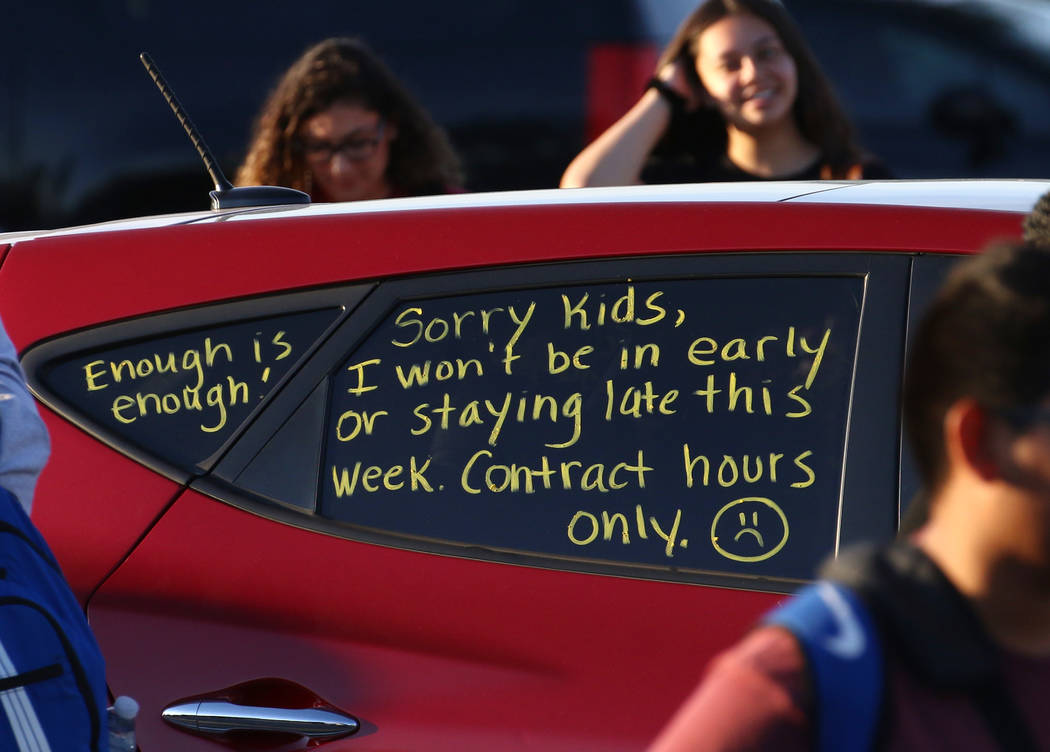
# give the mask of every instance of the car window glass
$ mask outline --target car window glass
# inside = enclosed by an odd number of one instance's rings
[[[215,453],[339,314],[336,309],[327,309],[289,314],[142,337],[75,352],[47,364],[41,375],[43,383],[66,405],[86,417],[89,426],[115,439],[116,443],[142,449],[172,465],[189,470]]]
[[[332,380],[320,481],[320,514],[342,523],[410,538],[543,556],[735,575],[804,578],[834,545],[838,518],[844,441],[863,288],[861,276],[712,278],[541,288],[417,300],[398,305],[344,361]]]

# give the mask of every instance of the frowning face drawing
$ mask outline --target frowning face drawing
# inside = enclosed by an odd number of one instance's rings
[[[786,516],[777,504],[770,499],[762,497],[745,497],[731,502],[720,509],[712,522],[711,539],[713,547],[722,557],[741,562],[757,562],[771,558],[783,548],[789,538],[789,526]]]

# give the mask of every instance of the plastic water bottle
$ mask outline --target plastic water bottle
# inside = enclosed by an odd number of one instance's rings
[[[133,698],[123,695],[116,698],[113,705],[109,707],[107,712],[108,724],[109,748],[110,752],[136,752],[135,729],[135,720],[139,710],[139,705]]]

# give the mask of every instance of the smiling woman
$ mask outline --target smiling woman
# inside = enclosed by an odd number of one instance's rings
[[[635,183],[669,183],[777,179],[882,178],[891,176],[884,166],[860,150],[849,122],[801,34],[781,5],[771,0],[706,0],[683,22],[662,55],[655,76],[635,106],[573,160],[563,176],[562,187]]]
[[[445,136],[391,72],[360,40],[333,38],[311,47],[288,69],[265,104],[256,122],[254,138],[236,179],[238,185],[278,185],[292,187],[309,193],[314,201],[345,201],[443,193],[461,190],[462,178],[459,162]]]

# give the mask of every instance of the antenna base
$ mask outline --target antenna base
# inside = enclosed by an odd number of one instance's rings
[[[242,208],[283,205],[295,205],[310,204],[311,200],[308,194],[292,188],[273,186],[244,186],[210,191],[211,203],[211,208],[215,210],[233,208]]]

